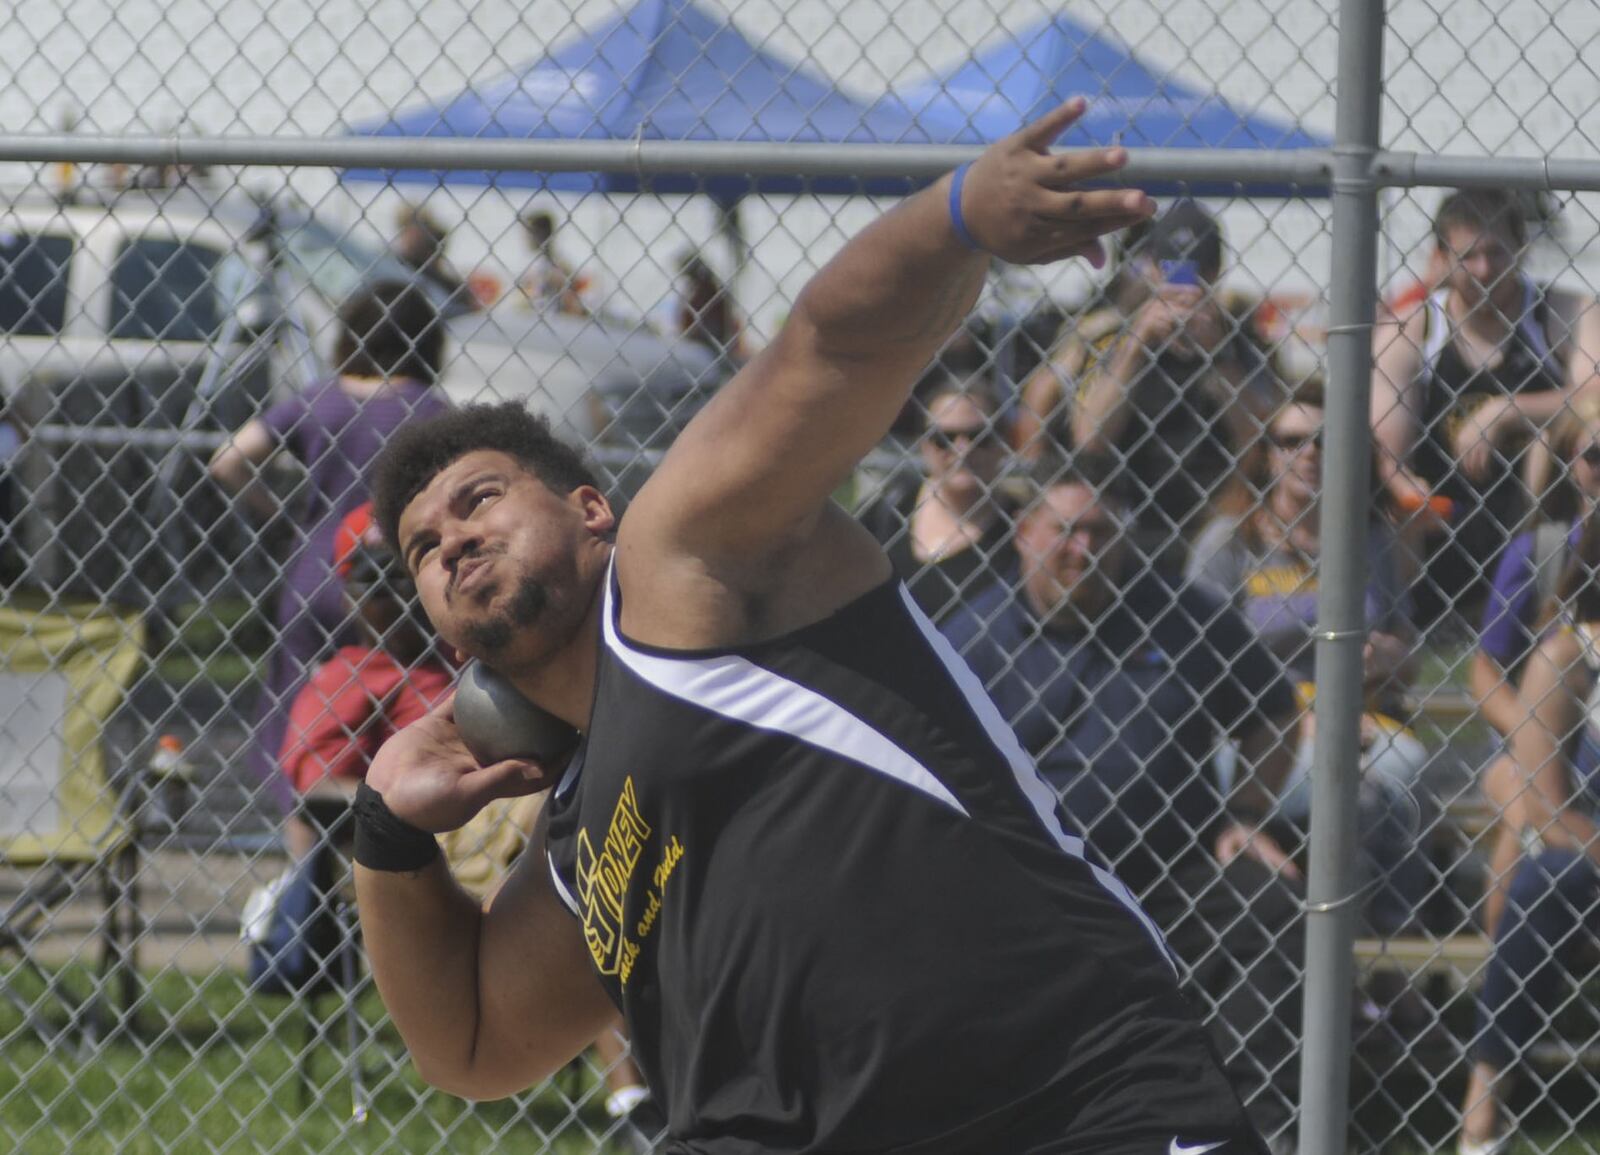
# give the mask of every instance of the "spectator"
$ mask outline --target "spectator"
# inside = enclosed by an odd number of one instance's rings
[[[1600,313],[1586,295],[1536,284],[1520,269],[1528,231],[1516,196],[1497,190],[1464,190],[1447,195],[1434,219],[1434,237],[1441,287],[1409,311],[1375,326],[1372,412],[1383,481],[1406,520],[1404,536],[1422,576],[1413,593],[1418,620],[1425,626],[1451,611],[1472,612],[1502,551],[1529,511],[1528,489],[1515,472],[1530,427],[1548,422],[1580,388],[1591,387],[1600,350]]]
[[[1317,617],[1323,418],[1323,395],[1320,381],[1304,384],[1268,427],[1269,459],[1261,501],[1248,515],[1215,519],[1196,540],[1189,576],[1205,581],[1238,607],[1265,645],[1285,664],[1308,706],[1314,690],[1313,635]],[[1369,900],[1367,914],[1378,933],[1396,934],[1412,919],[1427,887],[1426,864],[1414,853],[1421,817],[1411,791],[1426,762],[1426,749],[1396,719],[1404,713],[1402,694],[1415,673],[1412,632],[1405,610],[1393,532],[1384,518],[1375,515],[1368,526],[1367,553],[1371,563],[1365,601],[1369,631],[1365,648],[1367,711],[1363,717],[1362,841],[1370,870],[1388,881]],[[1280,797],[1280,816],[1307,831],[1315,719],[1308,708],[1301,718],[1298,756]]]
[[[396,214],[397,234],[391,250],[397,259],[444,290],[451,300],[470,301],[463,278],[455,271],[446,254],[449,233],[443,224],[422,206],[403,205]]]
[[[1244,389],[1256,374],[1234,320],[1219,304],[1215,288],[1222,271],[1224,241],[1217,221],[1194,201],[1177,201],[1154,221],[1135,261],[1144,274],[1148,295],[1118,334],[1114,347],[1085,379],[1071,424],[1076,448],[1116,459],[1132,492],[1135,540],[1147,558],[1160,567],[1181,570],[1185,544],[1193,539],[1236,471],[1236,463],[1254,435]]]
[[[728,289],[701,255],[690,251],[679,258],[680,296],[676,318],[678,332],[688,339],[701,344],[715,353],[736,360],[743,360],[743,325]]]
[[[927,397],[927,427],[918,447],[923,468],[918,484],[895,487],[862,513],[862,521],[884,545],[893,567],[924,612],[937,623],[962,599],[971,596],[997,573],[1011,570],[1011,522],[995,488],[1006,455],[1005,444],[997,426],[995,401],[988,393],[948,378]]]
[[[1547,621],[1542,618],[1584,528],[1600,504],[1600,400],[1585,396],[1556,420],[1548,436],[1552,453],[1565,468],[1543,496],[1539,525],[1513,538],[1499,561],[1487,601],[1479,643],[1471,665],[1471,686],[1484,719],[1508,740],[1527,714],[1515,687]],[[1492,934],[1498,922],[1511,872],[1522,852],[1515,829],[1501,820],[1493,843],[1483,919],[1486,930]],[[1509,754],[1494,759],[1482,774],[1482,792],[1497,814],[1508,812],[1521,788],[1521,776]]]
[[[1236,612],[1205,590],[1173,587],[1165,575],[1134,569],[1123,533],[1128,510],[1081,472],[1069,468],[1040,478],[1015,535],[1022,576],[1016,588],[992,585],[953,613],[942,630],[975,671],[1092,845],[1137,894],[1186,968],[1194,991],[1213,1013],[1220,1049],[1255,1122],[1268,1136],[1283,1135],[1297,1091],[1292,1070],[1299,1029],[1299,969],[1303,935],[1296,892],[1283,882],[1299,873],[1277,842],[1262,829],[1293,756],[1284,741],[1298,708],[1292,685]],[[1237,741],[1244,768],[1225,805],[1207,765],[1220,741]]]
[[[554,238],[555,224],[553,215],[546,211],[537,211],[524,216],[522,223],[533,252],[532,262],[517,284],[534,307],[553,308],[562,313],[575,316],[587,316],[590,311],[582,298],[583,281],[557,251]]]
[[[1463,1109],[1459,1150],[1467,1155],[1503,1150],[1508,1134],[1503,1108],[1520,1060],[1558,1010],[1570,978],[1582,981],[1593,961],[1600,921],[1600,830],[1593,815],[1600,796],[1600,725],[1596,721],[1600,658],[1600,519],[1589,516],[1542,614],[1553,621],[1527,662],[1518,688],[1526,717],[1511,735],[1511,760],[1518,779],[1502,817],[1523,849],[1513,867],[1483,978],[1473,1062]]]
[[[442,359],[443,337],[437,311],[422,291],[401,282],[381,282],[357,293],[339,311],[340,330],[335,349],[337,376],[305,393],[279,403],[240,428],[211,460],[210,474],[262,522],[286,515],[301,543],[284,570],[284,583],[273,618],[278,644],[272,655],[256,715],[251,765],[260,782],[282,783],[277,767],[290,704],[318,659],[348,639],[350,626],[342,585],[332,565],[333,541],[342,518],[368,498],[366,470],[392,432],[408,421],[441,413],[448,403],[434,385]],[[267,460],[282,449],[303,465],[308,476],[289,505],[282,504],[259,475]]]
[[[454,672],[435,650],[433,632],[415,603],[415,587],[403,566],[383,544],[373,521],[370,501],[351,511],[338,525],[333,552],[335,571],[343,581],[351,613],[360,621],[364,638],[340,648],[318,668],[293,700],[279,762],[298,796],[332,791],[351,796],[366,772],[374,753],[390,735],[419,718],[446,696],[454,679]],[[298,813],[291,813],[285,827],[290,858],[299,860],[312,850],[319,835]]]

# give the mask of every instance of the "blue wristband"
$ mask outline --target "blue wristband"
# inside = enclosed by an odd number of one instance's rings
[[[972,162],[968,161],[955,168],[952,178],[949,195],[949,211],[952,227],[958,239],[965,247],[977,251],[982,249],[971,235],[966,226],[961,207],[961,201],[965,178]]]

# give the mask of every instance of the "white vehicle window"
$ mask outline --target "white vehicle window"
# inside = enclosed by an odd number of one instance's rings
[[[73,251],[73,241],[67,236],[35,235],[0,228],[0,334],[15,336],[56,336],[62,329],[66,320],[68,271]]]
[[[185,241],[162,238],[138,238],[125,243],[113,263],[110,334],[113,339],[197,341],[211,340],[218,328],[222,310],[213,278],[222,255],[211,247]]]

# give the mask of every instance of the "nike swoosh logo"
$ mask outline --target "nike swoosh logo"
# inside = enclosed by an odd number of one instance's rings
[[[1224,1145],[1226,1140],[1188,1145],[1183,1144],[1175,1137],[1169,1145],[1169,1155],[1202,1155]]]

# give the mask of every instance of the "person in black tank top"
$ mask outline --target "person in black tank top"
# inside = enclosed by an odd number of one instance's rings
[[[1414,592],[1415,612],[1423,625],[1451,610],[1471,614],[1499,555],[1530,510],[1529,489],[1522,479],[1530,432],[1560,411],[1575,388],[1588,382],[1600,349],[1600,320],[1587,297],[1534,284],[1519,268],[1528,233],[1519,204],[1511,193],[1471,189],[1448,195],[1435,218],[1435,245],[1444,275],[1441,285],[1412,312],[1376,329],[1373,417],[1382,475],[1402,518],[1412,552],[1423,560]]]
[[[406,430],[387,451],[373,482],[379,521],[415,576],[421,600],[443,638],[494,669],[580,738],[575,748],[478,767],[445,706],[390,740],[375,759],[357,809],[357,883],[367,950],[378,987],[424,1079],[474,1099],[507,1095],[539,1082],[577,1053],[619,1007],[668,1127],[660,1149],[675,1155],[865,1151],[921,1155],[1069,1152],[1228,1155],[1262,1151],[1178,983],[1166,945],[1126,889],[1088,850],[978,683],[895,578],[880,547],[827,497],[889,426],[920,369],[976,299],[990,252],[1015,263],[1099,253],[1097,237],[1150,214],[1143,193],[1058,191],[1119,169],[1122,150],[1053,157],[1047,147],[1085,108],[1074,100],[904,204],[858,235],[802,292],[783,332],[694,418],[620,523],[578,456],[518,406],[470,407]],[[430,833],[457,827],[489,799],[549,788],[545,828],[486,911],[460,893],[440,863]]]

